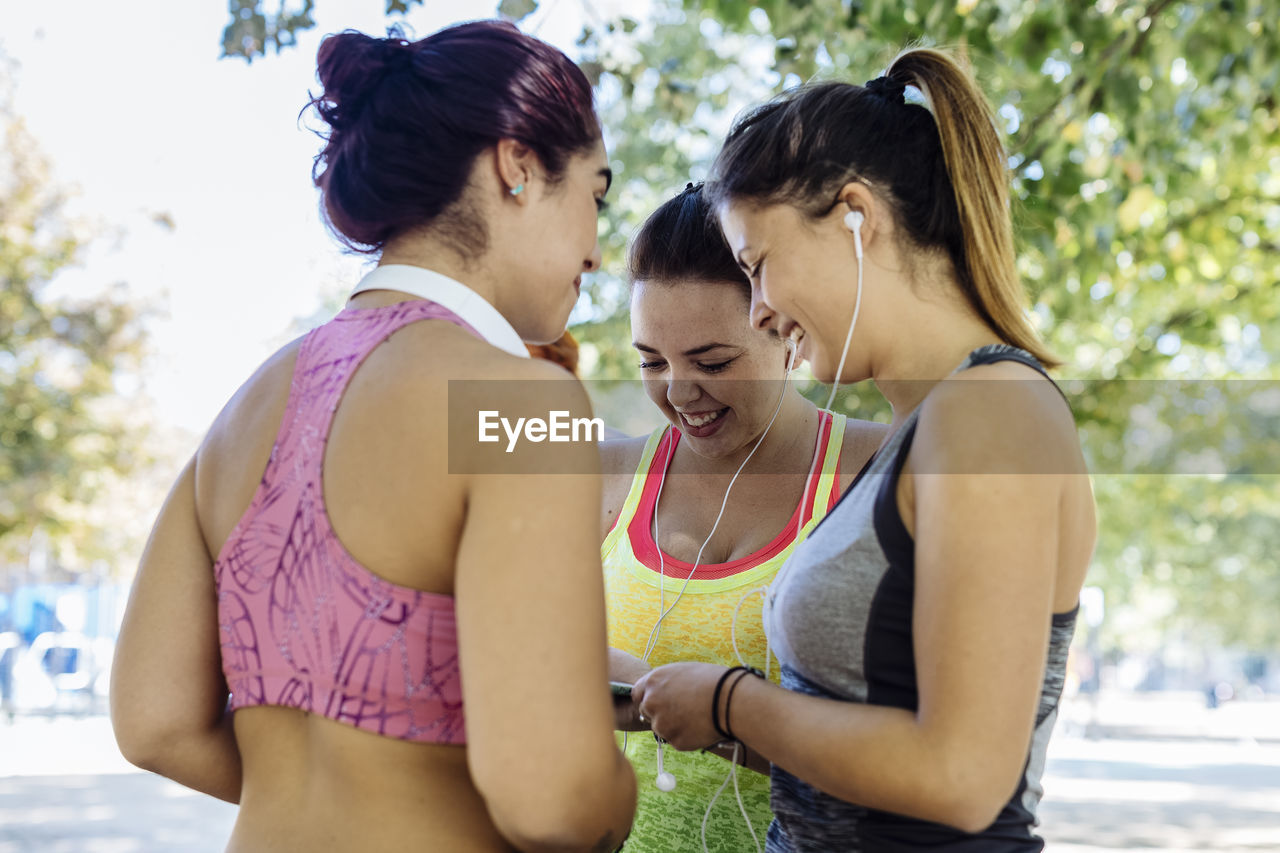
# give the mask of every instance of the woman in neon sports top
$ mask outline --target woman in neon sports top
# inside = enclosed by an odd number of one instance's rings
[[[270,357],[222,411],[162,509],[139,570],[118,646],[111,693],[113,722],[121,750],[136,764],[241,806],[229,849],[290,851],[471,850],[613,850],[623,840],[634,810],[634,774],[613,743],[598,542],[580,520],[598,509],[597,451],[590,445],[564,447],[562,461],[584,474],[467,474],[468,452],[448,440],[450,379],[493,380],[498,408],[588,411],[581,386],[558,367],[529,359],[523,342],[551,342],[562,333],[584,273],[598,268],[597,213],[611,177],[584,75],[556,50],[497,21],[448,28],[415,43],[345,32],[322,41],[318,59],[323,94],[313,102],[330,130],[315,170],[330,221],[341,240],[380,259],[339,316]]]
[[[876,446],[886,427],[821,411],[789,387],[764,441],[735,483],[722,519],[690,579],[703,542],[710,534],[729,480],[769,425],[783,387],[789,353],[780,337],[748,327],[749,285],[724,244],[698,187],[693,185],[654,211],[634,240],[629,259],[633,344],[639,352],[647,394],[672,423],[649,436],[604,443],[603,556],[613,679],[632,682],[651,667],[679,660],[736,665],[731,636],[734,610],[750,590],[768,584],[801,538],[821,519]],[[639,798],[636,822],[626,850],[645,851],[699,850],[703,817],[730,767],[720,756],[664,751],[663,763],[678,781],[673,792],[656,789],[656,742],[647,732],[627,738],[627,753],[637,771]],[[717,800],[706,825],[707,850],[737,853],[753,849],[751,833],[730,789]],[[770,819],[768,765],[748,758],[748,769],[739,772],[739,786],[753,829],[762,844]],[[760,599],[755,595],[743,604],[736,625],[737,644],[748,664],[765,666]],[[663,621],[647,662],[645,653],[661,605],[668,607],[680,600]],[[635,731],[648,728],[623,705],[618,726]]]

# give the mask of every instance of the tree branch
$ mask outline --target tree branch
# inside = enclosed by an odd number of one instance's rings
[[[1064,92],[1045,110],[1036,116],[1029,125],[1024,138],[1029,141],[1035,138],[1041,128],[1067,99],[1077,96],[1088,86],[1096,90],[1099,80],[1107,74],[1111,60],[1129,38],[1136,32],[1129,53],[1131,58],[1137,55],[1155,24],[1155,17],[1175,1],[1173,0],[1153,0],[1140,19],[1149,19],[1150,23],[1145,31],[1126,30],[1109,44],[1103,51],[1097,63],[1091,63],[1088,67],[1089,71],[1102,69],[1096,80],[1088,71],[1083,72],[1068,90]],[[1039,160],[1057,135],[1047,136],[1022,162],[1026,165]],[[1089,91],[1090,98],[1094,92]]]

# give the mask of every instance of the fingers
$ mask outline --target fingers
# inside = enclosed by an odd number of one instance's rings
[[[637,703],[626,697],[614,697],[615,730],[622,731],[645,731],[649,729],[648,717],[642,714]]]
[[[650,670],[636,680],[633,685],[632,690],[632,701],[638,708],[643,704],[649,680],[654,670]]]
[[[633,689],[633,701],[637,710],[638,719],[642,726],[651,729],[655,726],[654,715],[656,709],[646,706],[646,700],[650,698],[649,683],[650,674],[647,674],[638,681]],[[654,693],[653,698],[658,694]]]

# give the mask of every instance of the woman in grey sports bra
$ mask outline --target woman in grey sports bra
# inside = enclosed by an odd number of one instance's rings
[[[830,514],[785,566],[770,591],[766,627],[784,670],[781,688],[743,671],[692,662],[660,667],[636,684],[637,700],[656,733],[683,750],[736,738],[773,762],[771,851],[1035,851],[1044,846],[1033,830],[1047,740],[1054,721],[1076,606],[1096,534],[1092,495],[1070,410],[1043,370],[1056,364],[1025,317],[1023,289],[1015,271],[1005,155],[987,103],[966,71],[944,52],[914,48],[899,55],[884,76],[862,86],[829,82],[795,89],[739,118],[715,164],[708,187],[729,246],[753,282],[752,323],[795,339],[819,380],[844,383],[871,378],[893,407],[891,435]],[[921,92],[923,104],[904,99],[907,85]]]

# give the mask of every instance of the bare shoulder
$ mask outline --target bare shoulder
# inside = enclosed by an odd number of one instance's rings
[[[268,460],[287,406],[297,358],[303,339],[299,338],[283,346],[267,359],[233,395],[216,417],[196,453],[194,471],[194,494],[200,527],[210,553],[217,554],[222,543],[257,487]]]
[[[394,365],[406,383],[451,383],[448,388],[457,392],[465,382],[492,383],[490,390],[516,400],[550,395],[585,411],[589,406],[587,396],[579,381],[565,369],[549,361],[514,355],[498,348],[451,323],[441,320],[431,320],[409,325],[392,336],[374,355]]]
[[[495,410],[529,415],[533,409],[567,411],[574,417],[590,416],[590,404],[583,387],[571,374],[554,364],[508,353],[446,320],[433,319],[407,324],[376,347],[359,367],[343,397],[335,430],[348,421],[364,436],[372,428],[389,440],[417,447],[446,440],[450,426],[464,411]]]
[[[1083,461],[1073,415],[1056,386],[1035,369],[1016,362],[999,362],[968,369],[937,384],[921,405],[918,428],[912,451],[912,468],[918,472],[1075,474],[1083,472]]]
[[[852,479],[878,449],[888,434],[889,428],[887,424],[852,418],[848,418],[845,425],[840,461],[842,477]]]
[[[286,344],[270,356],[236,391],[216,417],[201,446],[200,454],[216,453],[230,445],[237,449],[247,430],[251,431],[263,420],[270,420],[272,409],[282,413],[288,397],[297,358],[303,339],[300,337]]]
[[[648,436],[607,440],[600,443],[601,469],[602,475],[601,537],[607,536],[621,511],[631,487],[636,469],[640,463]]]
[[[640,436],[607,440],[600,443],[601,467],[603,475],[624,475],[629,478],[634,472],[643,454],[644,448],[648,440],[648,436]]]
[[[298,338],[283,346],[268,358],[237,390],[215,418],[197,453],[197,491],[201,491],[201,483],[209,478],[200,471],[202,465],[208,470],[215,468],[206,462],[232,461],[248,455],[266,438],[268,453],[281,421],[287,404],[297,358],[303,339]],[[215,467],[220,471],[224,467],[219,464]]]
[[[399,364],[429,366],[431,373],[444,375],[451,379],[467,379],[488,380],[497,379],[564,378],[572,375],[548,361],[511,354],[476,336],[464,328],[444,319],[428,319],[405,325],[389,337],[374,353],[384,352]]]

